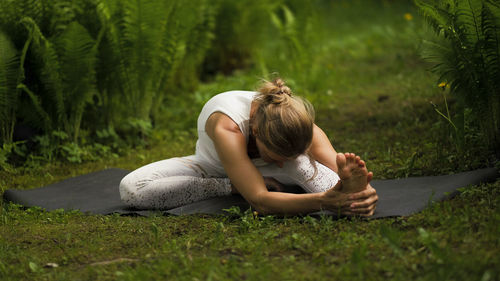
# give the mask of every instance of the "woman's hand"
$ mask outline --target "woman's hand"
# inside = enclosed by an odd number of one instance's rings
[[[348,200],[352,202],[349,207],[349,210],[344,213],[347,215],[354,215],[369,216],[373,215],[376,207],[376,203],[378,202],[378,196],[375,189],[369,184],[368,184],[365,190],[355,193],[349,194]]]
[[[337,191],[338,185],[325,192],[323,196],[324,201],[323,208],[335,212],[339,212],[344,215],[353,215],[370,216],[374,213],[378,199],[378,194],[377,196],[376,191],[369,183],[365,190],[355,193],[350,194]]]

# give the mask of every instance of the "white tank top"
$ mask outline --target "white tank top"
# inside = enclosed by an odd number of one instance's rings
[[[249,133],[249,124],[251,104],[257,92],[247,91],[229,91],[227,92],[221,93],[211,98],[204,106],[198,118],[197,124],[198,138],[196,145],[196,155],[201,157],[223,175],[226,174],[217,153],[213,142],[207,134],[205,130],[205,124],[210,115],[216,112],[220,112],[231,118],[238,126],[240,130],[245,137],[248,144]]]

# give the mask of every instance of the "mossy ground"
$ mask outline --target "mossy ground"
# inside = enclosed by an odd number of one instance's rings
[[[198,215],[176,217],[172,216],[132,217],[114,215],[104,216],[61,211],[48,212],[35,208],[25,209],[12,204],[0,203],[0,280],[115,280],[348,280],[352,279],[375,280],[499,280],[500,273],[500,181],[466,188],[452,200],[432,205],[422,212],[408,217],[372,220],[354,219],[333,220],[329,218],[255,216],[249,211],[243,211],[233,217]],[[328,79],[303,91],[317,109],[317,124],[326,131],[336,150],[360,153],[377,179],[410,176],[445,174],[484,166],[489,156],[485,150],[478,149],[475,154],[459,155],[447,138],[446,124],[436,112],[431,104],[443,105],[442,91],[437,86],[437,77],[428,72],[429,66],[418,56],[419,18],[411,6],[383,6],[370,7],[380,10],[355,14],[360,4],[340,2],[338,11],[329,24],[336,27],[321,63]],[[53,163],[40,167],[0,173],[1,188],[35,188],[70,177],[110,167],[133,169],[152,161],[193,153],[195,142],[194,126],[199,106],[212,95],[225,90],[254,88],[259,74],[251,70],[234,73],[231,77],[217,77],[212,81],[202,85],[192,97],[192,107],[174,106],[169,109],[184,108],[163,122],[164,130],[155,131],[148,146],[130,152],[126,155],[81,164]],[[351,17],[360,23],[351,27],[345,19]],[[413,20],[405,19],[404,13],[411,13]],[[59,267],[49,268],[48,263],[56,263]],[[294,74],[286,74],[293,80]]]

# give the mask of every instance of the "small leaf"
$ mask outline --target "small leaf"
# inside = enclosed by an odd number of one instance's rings
[[[37,264],[33,262],[29,262],[29,268],[30,268],[32,272],[37,272],[38,270],[38,266]]]

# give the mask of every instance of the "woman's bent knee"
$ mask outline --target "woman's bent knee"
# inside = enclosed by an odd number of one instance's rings
[[[132,207],[139,207],[140,203],[140,200],[138,192],[137,193],[136,181],[131,174],[127,174],[121,181],[119,187],[120,199],[121,197],[122,202]]]

